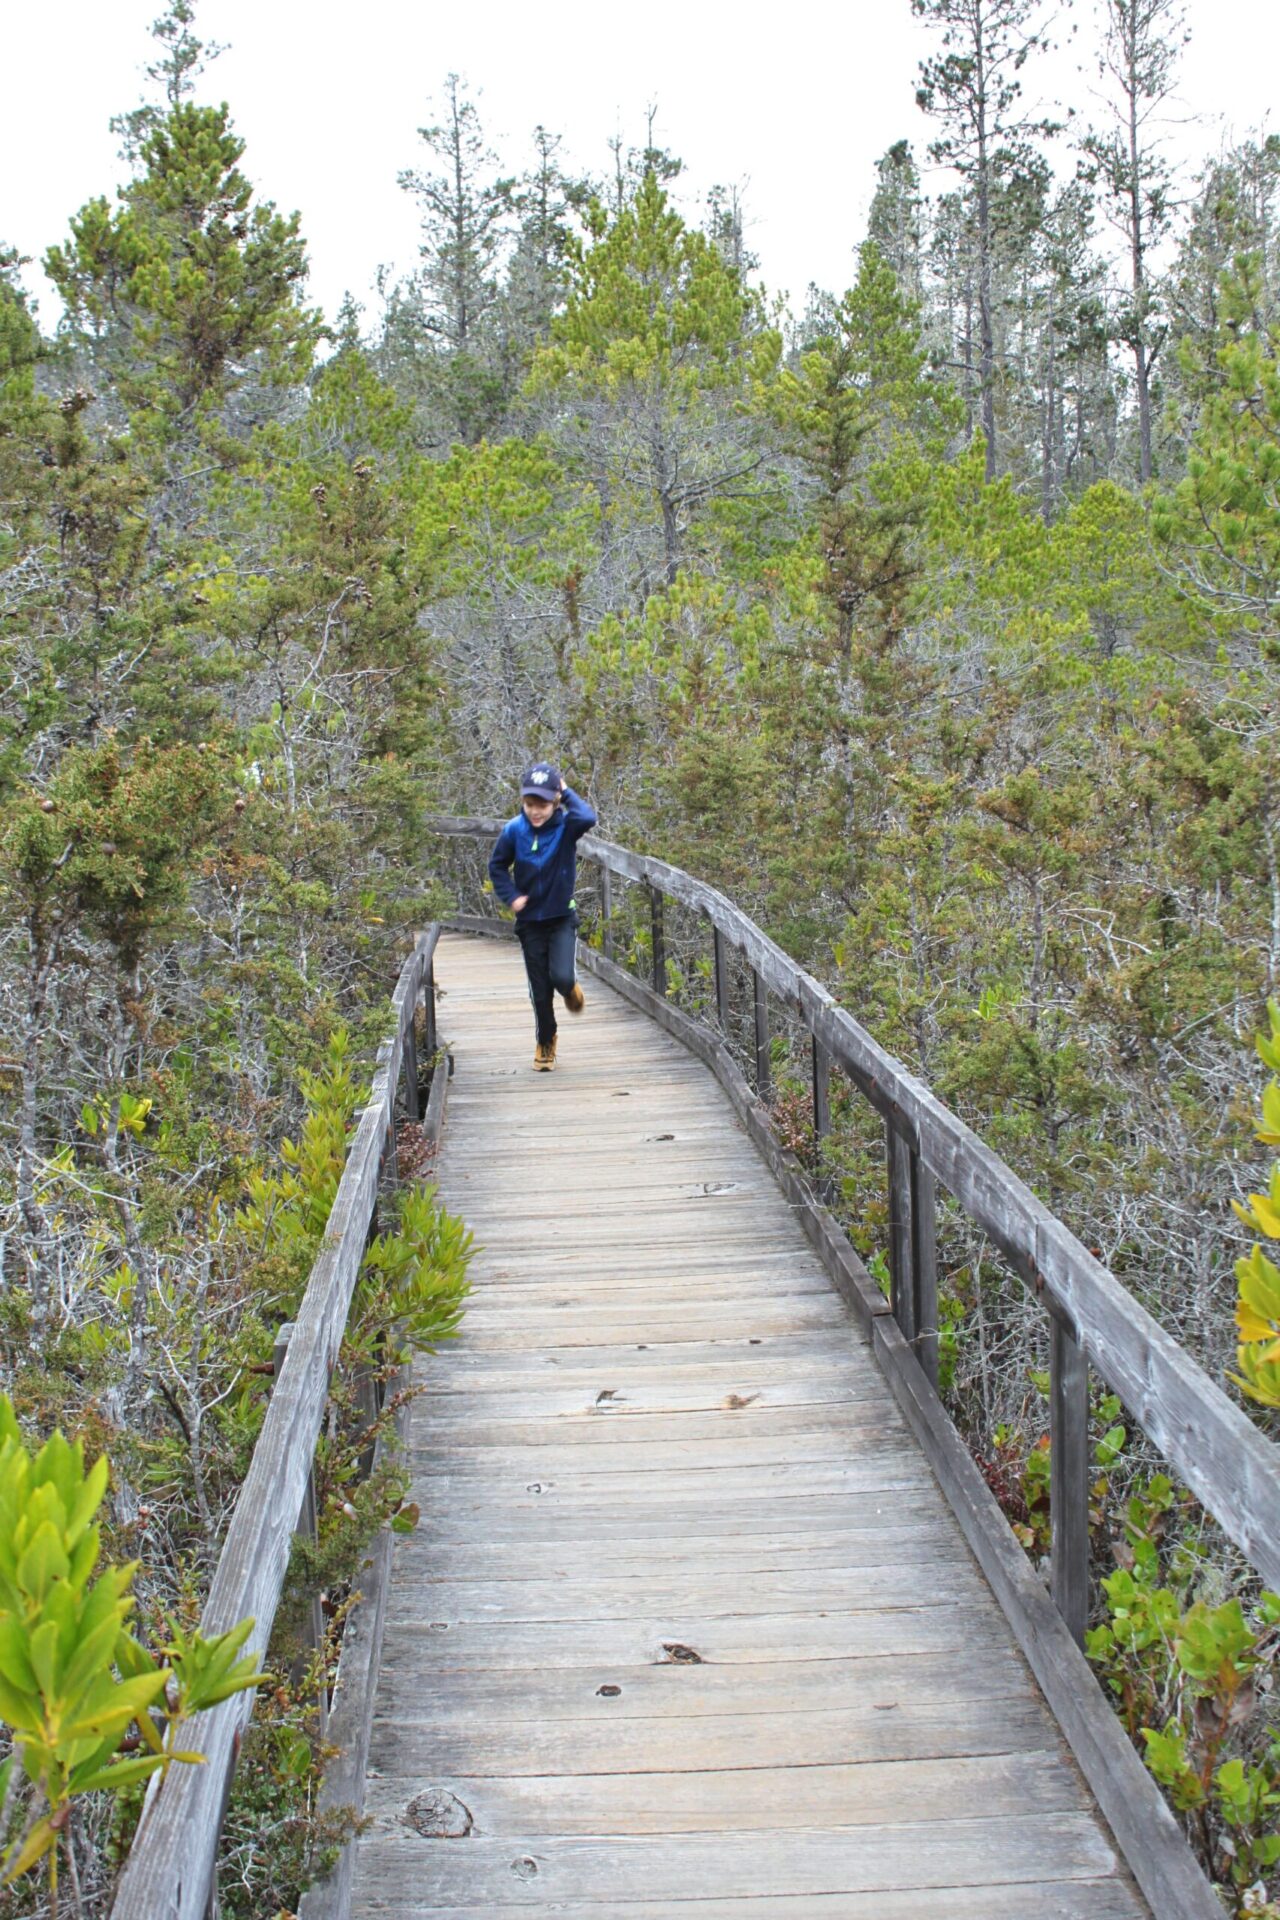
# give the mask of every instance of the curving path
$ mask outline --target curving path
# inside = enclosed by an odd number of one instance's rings
[[[462,1339],[429,1363],[410,1438],[421,1524],[396,1550],[352,1913],[370,1920],[489,1920],[546,1914],[574,1920],[1135,1920],[1147,1915],[1007,1628],[868,1350],[709,1071],[589,976],[585,1017],[561,1020],[561,1066],[551,1077],[531,1073],[532,1025],[517,945],[446,936],[437,953],[442,1037],[457,1061],[439,1170],[442,1198],[466,1218],[481,1245]]]

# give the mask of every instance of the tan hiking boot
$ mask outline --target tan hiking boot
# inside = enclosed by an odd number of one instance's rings
[[[554,1070],[556,1054],[556,1038],[555,1036],[546,1044],[540,1042],[536,1044],[533,1065],[535,1071],[548,1072]]]
[[[572,1014],[578,1015],[583,1011],[585,1004],[585,996],[580,985],[576,983],[569,992],[563,996],[566,1009]]]

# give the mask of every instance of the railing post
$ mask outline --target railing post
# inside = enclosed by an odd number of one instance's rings
[[[314,1541],[317,1537],[317,1506],[315,1492],[313,1461],[309,1467],[300,1513],[295,1531]],[[325,1631],[319,1591],[313,1591],[309,1598],[304,1629],[304,1641],[316,1653],[324,1648]],[[279,1379],[295,1324],[287,1321],[277,1330],[273,1350],[273,1372],[275,1381]],[[323,1738],[327,1728],[329,1702],[327,1679],[322,1669],[318,1691],[318,1713],[320,1733]]]
[[[903,1338],[914,1345],[918,1331],[912,1254],[911,1209],[911,1155],[909,1146],[890,1121],[886,1121],[886,1145],[889,1215],[889,1260],[892,1310]]]
[[[601,862],[600,869],[600,906],[602,926],[602,950],[606,958],[612,960],[614,956],[614,939],[612,925],[613,906],[612,891],[612,874],[610,869]]]
[[[356,1407],[368,1437],[359,1457],[359,1473],[362,1480],[368,1478],[373,1466],[376,1449],[376,1426],[381,1404],[376,1370],[368,1364],[361,1364],[355,1375],[353,1383]]]
[[[1054,1603],[1076,1643],[1083,1645],[1089,1610],[1089,1462],[1088,1439],[1089,1397],[1088,1361],[1072,1329],[1055,1314],[1050,1314],[1051,1590]]]
[[[754,966],[752,970],[756,1072],[756,1091],[761,1101],[768,1101],[771,1093],[771,1068],[767,994],[766,985]]]
[[[938,1385],[938,1302],[936,1232],[936,1189],[934,1179],[915,1149],[889,1121],[885,1121],[889,1201],[889,1256],[892,1310],[903,1336],[912,1346],[931,1385]]]
[[[407,1024],[402,1051],[402,1071],[406,1112],[409,1120],[415,1124],[420,1120],[420,1098],[417,1063],[416,1005],[418,997],[415,993],[414,1007]]]
[[[729,991],[726,948],[724,938],[719,928],[713,925],[713,970],[717,1018],[722,1031],[727,1031],[729,1018]]]
[[[815,1034],[811,1034],[813,1102],[815,1150],[819,1194],[825,1196],[828,1184],[823,1165],[823,1145],[830,1131],[830,1099],[829,1095],[830,1057]]]
[[[434,963],[434,953],[427,963],[424,981],[424,1050],[428,1059],[434,1059],[438,1044],[436,1017]]]
[[[666,996],[667,984],[663,908],[663,896],[659,888],[650,885],[652,937],[653,985],[655,993],[662,997]]]
[[[939,1377],[939,1345],[936,1212],[936,1185],[933,1175],[913,1149],[910,1153],[911,1187],[911,1235],[913,1287],[916,1329],[916,1352],[930,1384],[937,1390]]]

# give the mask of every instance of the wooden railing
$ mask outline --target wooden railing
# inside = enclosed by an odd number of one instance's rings
[[[1159,1920],[1209,1920],[1222,1911],[1080,1653],[1089,1608],[1090,1368],[1121,1398],[1133,1419],[1271,1587],[1280,1586],[1280,1452],[1106,1268],[989,1147],[726,897],[671,865],[590,836],[579,849],[599,872],[600,952],[581,949],[589,965],[678,1036],[714,1068],[790,1196],[808,1235],[869,1334],[899,1399]],[[938,1361],[937,1187],[944,1187],[997,1247],[1049,1316],[1052,1606],[936,1394]],[[820,1142],[831,1126],[830,1078],[839,1069],[880,1114],[884,1122],[891,1291],[887,1302],[795,1158],[781,1150],[766,1113],[770,1093],[770,995],[809,1036],[815,1131]],[[708,930],[717,1032],[668,1002],[666,902],[691,911]],[[646,890],[651,984],[641,983],[614,963],[618,881]],[[747,1084],[721,1038],[731,1024],[729,950],[746,962],[754,1089]],[[492,841],[501,821],[437,817],[435,832],[478,842]],[[503,925],[490,915],[459,916],[454,922],[492,933]]]
[[[244,1651],[264,1656],[281,1595],[293,1535],[315,1525],[311,1464],[388,1157],[394,1169],[396,1090],[403,1077],[405,1110],[415,1120],[420,1116],[414,1012],[425,997],[426,1053],[435,1052],[433,960],[439,928],[418,937],[393,995],[395,1030],[379,1051],[369,1100],[360,1117],[318,1257],[288,1339],[277,1342],[278,1374],[250,1465],[236,1503],[201,1622],[204,1632],[221,1632],[249,1615],[256,1624]],[[150,1795],[112,1907],[112,1920],[202,1920],[216,1913],[216,1855],[234,1768],[255,1696],[250,1691],[196,1718],[183,1732],[183,1746],[205,1753],[207,1764],[174,1766]],[[436,1072],[423,1125],[430,1137],[438,1131],[448,1072]],[[340,1731],[345,1749],[359,1748],[364,1698]],[[368,1631],[351,1634],[352,1645],[367,1662]],[[330,1738],[340,1734],[337,1703]]]

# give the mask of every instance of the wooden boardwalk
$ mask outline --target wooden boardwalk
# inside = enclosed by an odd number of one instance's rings
[[[552,1076],[531,1073],[532,1023],[517,946],[449,936],[438,949],[442,1036],[457,1060],[439,1172],[443,1200],[467,1219],[481,1246],[462,1340],[429,1363],[410,1438],[421,1525],[396,1551],[352,1912],[408,1920],[547,1915],[589,1920],[1136,1920],[1148,1914],[869,1351],[712,1076],[673,1040],[588,977],[586,1016],[561,1019],[561,1065]]]

